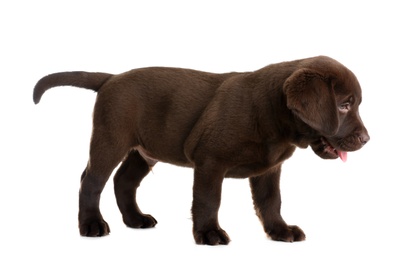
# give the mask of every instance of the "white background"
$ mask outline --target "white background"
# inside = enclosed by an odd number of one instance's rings
[[[408,102],[408,8],[403,1],[303,1],[231,1],[46,1],[2,1],[0,5],[0,43],[1,89],[0,211],[0,259],[89,259],[142,259],[188,257],[192,259],[220,259],[224,257],[257,257],[280,259],[408,259],[409,225],[408,197]],[[92,112],[95,96],[93,92],[69,87],[50,90],[36,107],[32,101],[32,88],[41,77],[53,72],[79,70],[119,73],[138,67],[157,66],[183,67],[214,72],[251,71],[272,63],[321,55],[332,56],[348,67],[357,75],[363,90],[361,113],[372,139],[362,150],[349,154],[348,162],[321,160],[309,149],[299,150],[284,164],[282,182],[283,216],[289,224],[298,224],[307,234],[306,242],[287,244],[267,239],[254,213],[247,180],[228,180],[224,182],[220,222],[232,239],[231,245],[215,247],[195,245],[191,231],[190,207],[193,171],[160,163],[143,182],[139,192],[139,199],[142,210],[155,216],[159,223],[153,230],[133,230],[124,226],[115,202],[111,180],[104,191],[101,204],[102,212],[112,231],[108,238],[80,238],[77,228],[78,193],[80,176],[87,162]]]

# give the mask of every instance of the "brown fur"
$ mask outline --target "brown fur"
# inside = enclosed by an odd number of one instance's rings
[[[34,90],[34,102],[38,103],[43,93],[49,88],[62,85],[71,85],[96,90],[98,94],[95,106],[89,162],[81,178],[79,221],[80,234],[86,236],[106,236],[110,231],[99,210],[100,195],[113,169],[123,161],[114,178],[117,202],[126,225],[135,228],[153,227],[157,222],[153,217],[142,213],[135,200],[136,190],[140,183],[157,161],[194,168],[193,204],[192,209],[194,239],[199,244],[226,244],[230,241],[227,233],[218,225],[218,210],[220,205],[222,182],[225,177],[249,178],[256,212],[267,234],[274,240],[287,241],[298,241],[306,239],[303,232],[298,226],[288,226],[280,215],[281,202],[279,184],[281,164],[292,155],[296,147],[306,148],[310,145],[316,154],[325,159],[336,159],[341,151],[354,151],[361,148],[370,138],[359,116],[358,107],[361,101],[361,91],[358,81],[351,71],[331,58],[321,56],[312,58],[270,65],[254,72],[218,74],[175,68],[143,68],[116,75],[102,73],[66,72],[49,75],[39,81]]]

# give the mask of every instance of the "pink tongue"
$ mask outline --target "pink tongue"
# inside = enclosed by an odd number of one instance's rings
[[[343,162],[346,162],[347,160],[347,152],[343,151],[337,151],[340,158]]]

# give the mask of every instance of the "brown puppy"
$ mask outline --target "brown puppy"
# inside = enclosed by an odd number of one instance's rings
[[[89,162],[82,176],[79,200],[79,224],[80,234],[86,236],[106,236],[110,231],[99,210],[100,195],[113,169],[122,161],[114,179],[116,199],[126,225],[135,228],[153,227],[157,222],[153,217],[142,213],[135,200],[136,189],[157,161],[194,168],[193,202],[192,209],[194,238],[197,244],[226,244],[230,241],[227,234],[218,224],[218,214],[221,198],[222,181],[226,177],[249,178],[256,212],[262,223],[265,231],[273,240],[286,241],[300,241],[306,239],[303,232],[298,226],[288,226],[280,215],[281,204],[279,182],[282,162],[289,158],[297,147],[305,148],[310,145],[316,154],[325,159],[346,158],[347,152],[358,150],[369,140],[369,136],[359,116],[358,107],[361,101],[361,88],[353,73],[335,60],[322,56],[270,65],[254,72],[218,74],[175,68],[143,68],[116,75],[102,73],[68,72],[52,74],[41,79],[34,88],[34,102],[38,103],[46,90],[54,86],[71,85],[98,91],[95,107]]]

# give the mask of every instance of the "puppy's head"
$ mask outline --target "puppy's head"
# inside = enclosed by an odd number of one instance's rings
[[[369,135],[360,117],[358,108],[362,100],[361,89],[357,79],[354,74],[341,64],[329,58],[323,57],[319,57],[308,61],[291,75],[286,81],[284,85],[284,91],[287,101],[287,106],[297,118],[314,130],[312,135],[305,138],[312,140],[309,143],[316,154],[325,159],[334,159],[339,157],[344,161],[346,160],[348,151],[354,151],[360,149],[365,143],[369,141]]]

